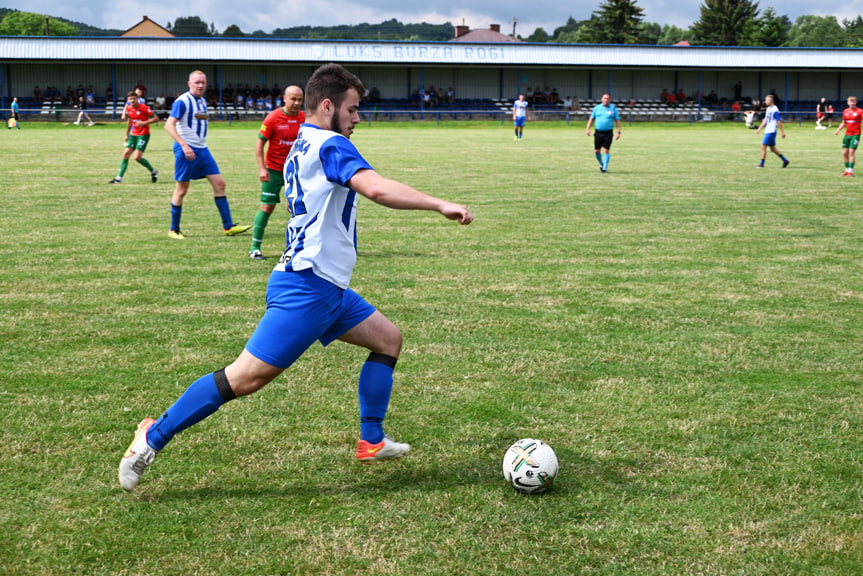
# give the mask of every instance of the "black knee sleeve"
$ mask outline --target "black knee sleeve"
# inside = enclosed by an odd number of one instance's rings
[[[394,369],[398,359],[394,357],[388,355],[371,352],[367,359],[367,362],[373,362],[382,364]]]
[[[224,369],[214,372],[214,379],[218,390],[224,402],[228,402],[236,398],[234,391],[231,388]]]

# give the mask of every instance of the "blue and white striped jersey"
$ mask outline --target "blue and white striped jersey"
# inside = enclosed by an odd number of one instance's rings
[[[206,139],[208,127],[208,114],[206,100],[202,98],[197,98],[188,91],[177,98],[172,106],[170,116],[178,119],[176,124],[177,132],[188,145],[194,148],[207,148]]]
[[[516,118],[526,117],[528,107],[529,103],[525,100],[524,101],[520,100],[515,100],[513,106],[515,113]]]
[[[312,270],[314,274],[343,289],[348,288],[357,254],[356,221],[357,205],[357,193],[347,187],[347,183],[359,170],[372,168],[346,136],[309,124],[303,124],[285,162],[284,171],[286,204],[292,216],[286,230],[286,249],[275,268],[278,271]]]

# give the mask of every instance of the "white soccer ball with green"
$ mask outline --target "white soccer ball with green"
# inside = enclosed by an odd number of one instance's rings
[[[503,459],[503,473],[507,482],[517,491],[530,494],[536,494],[546,491],[552,484],[558,472],[558,461],[555,453],[549,445],[540,440],[529,438],[525,438],[517,441],[507,449]]]

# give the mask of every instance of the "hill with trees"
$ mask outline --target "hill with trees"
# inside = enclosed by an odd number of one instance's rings
[[[803,15],[793,21],[770,6],[762,12],[758,3],[751,0],[702,0],[699,19],[686,29],[671,25],[646,21],[644,12],[635,0],[600,0],[598,7],[586,19],[578,20],[570,16],[566,23],[549,33],[540,28],[521,40],[539,43],[564,43],[670,45],[685,41],[692,45],[787,47],[863,47],[863,16],[840,21],[834,16]],[[246,32],[233,23],[221,32],[198,16],[187,16],[165,24],[165,28],[178,37],[205,37],[419,41],[447,41],[455,36],[453,24],[405,23],[392,19],[375,24],[325,26],[297,26],[264,31]],[[60,18],[0,8],[0,35],[105,36],[119,36],[122,30],[104,29]]]

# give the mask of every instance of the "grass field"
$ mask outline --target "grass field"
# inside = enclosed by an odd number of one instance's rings
[[[130,495],[117,485],[116,468],[140,418],[161,414],[196,377],[227,365],[239,353],[263,311],[265,282],[284,241],[285,214],[279,209],[267,229],[264,264],[247,258],[249,236],[223,237],[208,185],[194,183],[185,205],[182,242],[167,238],[173,166],[168,134],[156,129],[147,156],[163,175],[155,186],[141,166],[131,165],[122,186],[108,186],[122,156],[122,127],[33,126],[0,133],[2,256],[0,391],[0,575],[389,575],[513,574],[598,575],[851,575],[863,567],[863,391],[863,235],[860,179],[843,178],[839,137],[792,124],[779,146],[793,162],[784,170],[774,156],[758,171],[760,137],[739,125],[625,125],[607,175],[600,174],[583,125],[529,123],[519,144],[506,124],[449,125],[362,124],[352,140],[382,174],[471,207],[477,221],[464,228],[431,213],[397,212],[360,201],[359,258],[352,285],[403,329],[404,342],[386,430],[415,449],[403,460],[365,468],[351,461],[358,430],[355,379],[367,353],[343,344],[312,348],[295,366],[258,394],[229,404],[211,418],[177,436]],[[253,151],[258,124],[212,125],[209,142],[225,176],[236,222],[251,223],[260,197]],[[553,489],[543,496],[525,497],[504,486],[499,464],[507,445],[524,435],[542,438],[555,448],[562,465]]]

